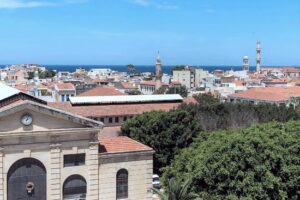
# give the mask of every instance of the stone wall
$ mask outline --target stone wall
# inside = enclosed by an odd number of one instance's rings
[[[116,177],[118,170],[122,169],[126,169],[128,172],[128,196],[127,200],[148,200],[152,199],[152,192],[149,190],[152,186],[153,162],[152,157],[152,152],[144,155],[141,151],[136,153],[130,154],[104,155],[100,155],[99,178],[99,200],[116,200]]]

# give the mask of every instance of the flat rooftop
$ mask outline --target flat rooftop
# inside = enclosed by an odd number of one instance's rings
[[[0,100],[2,100],[12,96],[20,93],[22,91],[20,91],[16,89],[6,85],[2,83],[0,83]]]
[[[137,95],[117,96],[84,96],[70,97],[70,102],[72,105],[81,104],[118,104],[139,103],[144,103],[165,102],[183,102],[183,98],[178,94],[169,94],[167,95]]]

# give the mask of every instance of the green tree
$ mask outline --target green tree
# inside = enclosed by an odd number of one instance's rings
[[[128,91],[127,94],[130,95],[142,95],[141,91],[137,90],[130,90],[132,91]]]
[[[167,90],[167,87],[160,87],[159,89],[154,92],[154,94],[165,94]]]
[[[34,78],[34,72],[33,71],[29,71],[28,73],[27,71],[28,76],[28,80],[30,80]]]
[[[123,125],[121,129],[121,134],[129,137],[139,141],[153,148],[156,152],[154,156],[154,169],[155,173],[159,173],[159,169],[163,167],[168,165],[176,154],[183,148],[188,146],[193,140],[200,130],[200,128],[194,120],[192,115],[187,112],[183,110],[174,110],[169,112],[157,111],[149,112],[142,115],[137,116],[131,119],[126,121]]]
[[[43,71],[39,70],[38,73],[38,75],[40,79],[51,78],[55,76],[56,74],[57,73],[53,70],[47,70]]]
[[[191,146],[183,150],[174,160],[170,166],[164,169],[165,173],[162,180],[169,180],[172,176],[183,181],[187,177],[193,176],[192,191],[197,193],[204,199],[270,199],[299,199],[300,195],[300,129],[300,121],[292,121],[285,123],[274,122],[266,124],[256,125],[246,129],[226,130],[206,134],[199,136]]]
[[[219,99],[215,98],[211,93],[206,93],[202,94],[194,95],[194,97],[197,101],[199,103],[202,105],[207,105],[207,106],[220,104],[220,103]]]
[[[173,71],[179,71],[184,70],[186,66],[184,65],[177,65],[173,67],[172,70]]]
[[[176,87],[178,86],[172,86],[174,87],[169,87],[171,88],[167,89],[166,93],[169,94],[179,94],[183,97],[187,97],[188,93],[188,91],[186,87],[187,86],[182,86]]]
[[[194,200],[198,199],[199,195],[196,194],[189,191],[190,186],[191,182],[191,179],[187,179],[183,184],[179,181],[173,178],[169,180],[168,180],[165,188],[165,192],[160,191],[159,189],[153,188],[154,193],[157,194],[160,199],[161,200]]]
[[[127,68],[130,74],[136,75],[140,75],[141,74],[136,68],[133,64],[129,64],[128,63]]]

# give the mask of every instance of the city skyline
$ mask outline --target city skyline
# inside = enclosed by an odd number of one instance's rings
[[[157,50],[161,51],[162,65],[188,64],[193,65],[227,65],[242,66],[243,56],[248,56],[250,66],[254,66],[256,57],[256,41],[260,40],[262,44],[262,66],[300,65],[300,58],[298,54],[300,50],[300,2],[292,0],[287,3],[279,0],[253,1],[238,1],[206,0],[201,2],[194,0],[189,1],[173,0],[117,0],[113,1],[77,0],[50,0],[46,1],[24,0],[1,0],[0,5],[0,21],[1,25],[0,40],[0,64],[28,63],[51,64],[105,64],[118,65],[132,63],[138,65],[154,65]]]

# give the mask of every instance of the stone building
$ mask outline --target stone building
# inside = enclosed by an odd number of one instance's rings
[[[0,84],[0,196],[0,200],[85,200],[113,200],[118,199],[137,200],[150,200],[152,196],[151,189],[152,181],[153,149],[126,137],[107,138],[101,137],[102,123],[74,114],[47,106],[46,102],[4,85]]]

